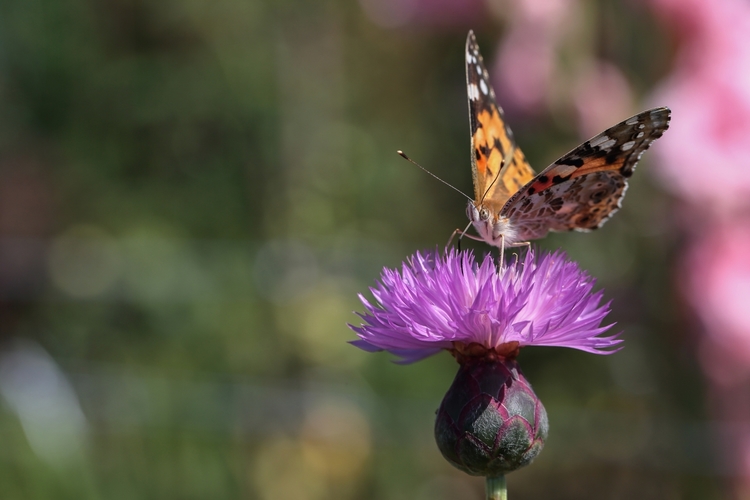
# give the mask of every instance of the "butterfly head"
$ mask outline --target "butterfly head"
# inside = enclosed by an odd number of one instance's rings
[[[467,206],[467,216],[472,223],[476,226],[478,224],[484,224],[488,223],[492,219],[494,214],[492,212],[489,208],[482,205],[481,203],[470,200]]]
[[[482,240],[491,245],[499,247],[503,244],[503,239],[506,246],[516,241],[516,232],[512,226],[509,218],[501,216],[498,212],[489,207],[474,201],[470,201],[467,206],[467,215],[472,224]]]

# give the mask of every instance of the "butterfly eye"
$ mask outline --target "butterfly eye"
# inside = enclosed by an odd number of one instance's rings
[[[480,217],[481,220],[484,221],[488,220],[490,216],[489,210],[485,208],[482,208],[479,213]]]

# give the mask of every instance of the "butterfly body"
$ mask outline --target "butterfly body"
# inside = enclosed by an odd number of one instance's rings
[[[598,228],[619,209],[621,200],[627,188],[627,181],[644,151],[668,128],[671,113],[667,107],[655,108],[636,115],[608,129],[569,152],[537,175],[527,161],[505,120],[502,110],[497,104],[474,34],[470,30],[466,46],[466,72],[470,122],[472,172],[475,198],[467,205],[467,215],[479,237],[468,236],[498,247],[523,245],[531,240],[544,237],[549,231],[587,231]]]

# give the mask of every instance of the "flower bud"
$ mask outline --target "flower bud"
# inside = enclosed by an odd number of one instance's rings
[[[454,466],[471,475],[486,476],[500,476],[529,464],[541,450],[548,433],[548,421],[545,409],[520,371],[515,360],[495,356],[483,357],[457,357],[462,364],[437,413],[435,435],[438,446],[444,457]]]

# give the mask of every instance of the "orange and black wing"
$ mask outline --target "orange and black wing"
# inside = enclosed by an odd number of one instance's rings
[[[498,211],[512,195],[534,178],[534,172],[517,144],[500,108],[497,104],[493,89],[473,32],[469,31],[466,47],[466,74],[470,121],[472,169],[475,199],[494,211]]]
[[[670,111],[666,106],[645,111],[626,120],[585,142],[549,166],[509,199],[501,211],[501,216],[510,218],[512,225],[517,229],[519,239],[524,240],[538,239],[546,235],[548,231],[560,231],[573,230],[586,231],[600,227],[618,209],[627,187],[627,181],[645,150],[669,128]]]

